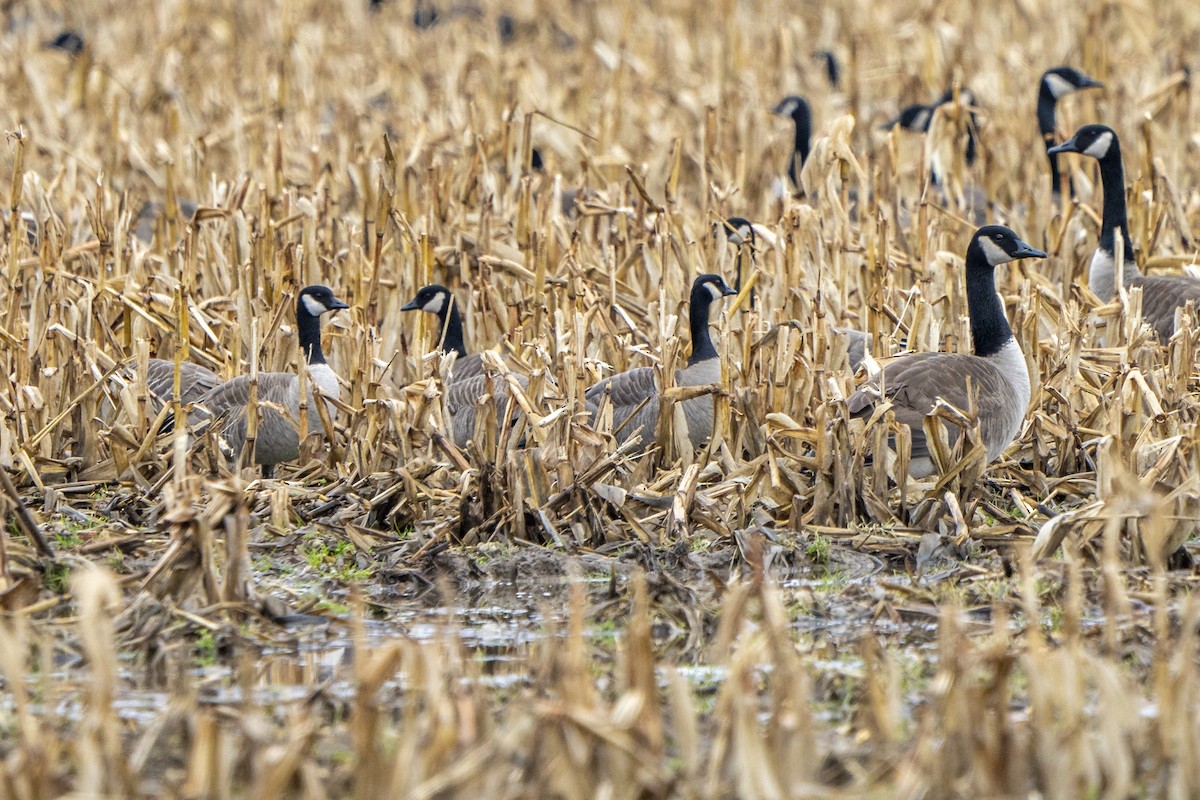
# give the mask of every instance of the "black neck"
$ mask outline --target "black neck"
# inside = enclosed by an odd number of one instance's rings
[[[1134,255],[1128,223],[1123,170],[1119,142],[1114,136],[1113,140],[1106,155],[1099,161],[1100,173],[1104,196],[1100,245],[1106,252],[1115,257],[1115,235],[1117,228],[1121,230],[1123,240],[1123,255],[1127,272],[1134,263]]]
[[[688,361],[689,365],[717,357],[718,353],[712,341],[709,329],[710,315],[710,307],[713,299],[706,284],[695,284],[691,290],[689,320],[692,343],[692,351]]]
[[[446,298],[446,302],[438,315],[441,332],[440,349],[444,352],[455,352],[460,359],[468,355],[465,345],[462,321],[455,299],[451,296]]]
[[[297,308],[297,323],[299,343],[309,365],[314,365],[326,363],[321,344],[320,329],[320,318],[309,313],[303,305],[302,298]]]
[[[1057,99],[1051,91],[1047,83],[1044,79],[1040,85],[1038,97],[1037,114],[1039,129],[1045,146],[1047,150],[1056,145],[1056,109]],[[1049,164],[1052,194],[1057,198],[1061,193],[1061,173],[1059,167],[1057,155],[1048,153],[1047,157]],[[1074,197],[1073,184],[1068,180],[1070,196]]]
[[[811,127],[811,122],[807,117],[801,116],[793,117],[794,125],[794,148],[793,157],[789,167],[789,176],[796,187],[800,187],[800,172],[810,153]]]
[[[978,151],[978,141],[976,137],[977,123],[977,119],[974,113],[970,113],[968,117],[967,139],[964,152],[965,163],[968,167],[973,166],[977,159]]]
[[[976,242],[968,251],[966,259],[966,287],[974,353],[978,356],[989,356],[998,352],[1013,337],[1002,302],[995,288],[994,269]]]

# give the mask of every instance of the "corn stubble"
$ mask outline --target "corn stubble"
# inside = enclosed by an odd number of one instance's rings
[[[62,22],[41,6],[13,25],[0,82],[10,135],[1,151],[11,178],[0,302],[0,462],[13,523],[0,536],[0,797],[728,797],[1193,796],[1200,786],[1195,581],[1163,567],[1196,526],[1198,489],[1197,324],[1188,313],[1166,346],[1138,325],[1138,292],[1105,306],[1082,286],[1100,212],[1086,164],[1074,175],[1081,203],[1052,209],[1031,108],[1047,52],[1106,80],[1107,90],[1063,103],[1060,127],[1102,119],[1124,135],[1133,233],[1148,267],[1175,271],[1195,264],[1200,205],[1194,89],[1178,32],[1200,25],[1193,3],[1109,6],[1071,16],[1060,8],[994,8],[986,25],[967,2],[916,11],[848,0],[797,9],[726,1],[717,27],[699,3],[536,4],[513,12],[515,39],[497,38],[498,2],[422,30],[397,2],[370,13],[366,3],[75,5],[71,22],[89,42],[76,58],[37,46]],[[351,608],[353,655],[288,702],[264,693],[253,653],[276,639],[280,620],[315,609],[252,557],[297,540],[295,530],[318,530],[347,543],[384,591],[386,575],[420,575],[459,545],[545,546],[575,554],[641,552],[650,574],[615,577],[604,602],[578,584],[500,692],[450,625],[433,639],[367,637],[363,599]],[[967,410],[940,408],[925,430],[943,475],[922,484],[905,479],[906,436],[886,410],[868,426],[848,424],[843,401],[853,388],[833,326],[852,325],[874,336],[874,355],[970,347],[961,262],[969,230],[955,190],[979,181],[1004,221],[1052,258],[1002,270],[998,283],[1030,366],[1035,400],[1021,437],[999,462],[986,466]],[[157,432],[178,403],[155,412],[139,374],[150,356],[195,361],[223,375],[298,369],[293,291],[326,282],[353,305],[326,327],[327,357],[346,383],[340,405],[277,483],[227,471],[210,436]],[[914,675],[899,639],[869,629],[858,643],[850,686],[832,695],[819,663],[827,654],[795,630],[814,595],[778,582],[772,565],[821,540],[903,569],[932,534],[944,548],[973,552],[944,589],[899,575],[846,591],[874,620],[938,619],[936,651]],[[715,436],[698,452],[679,433],[681,391],[668,378],[687,357],[686,292],[698,272],[734,273],[733,253],[710,235],[712,222],[737,213],[767,226],[746,271],[753,288],[721,311]],[[472,344],[501,343],[486,369],[520,409],[510,422],[484,401],[472,445],[460,450],[445,433],[447,361],[427,354],[438,331],[398,311],[419,286],[437,281],[457,291]],[[579,414],[585,387],[614,371],[654,364],[666,390],[656,449],[637,460]],[[970,174],[960,155],[965,113],[944,107],[924,141],[875,130],[898,107],[958,82],[982,99],[981,165]],[[766,111],[793,90],[814,103],[818,138],[803,172],[804,201],[775,199],[791,132]],[[687,585],[655,560],[727,547],[735,566]],[[229,684],[220,700],[186,656],[200,639],[214,641]],[[136,684],[162,687],[163,701],[147,718],[121,714],[121,696]],[[835,47],[843,62],[843,89],[831,90],[809,52],[817,40]],[[622,620],[615,651],[590,633],[615,608]],[[925,179],[934,153],[947,168],[946,200]],[[688,676],[697,663],[721,675],[712,692]],[[526,168],[535,144],[551,171]]]

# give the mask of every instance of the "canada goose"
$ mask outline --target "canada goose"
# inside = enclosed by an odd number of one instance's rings
[[[443,9],[428,0],[417,0],[411,15],[412,24],[416,28],[424,30],[449,22],[457,18],[478,19],[484,15],[481,9],[469,3],[460,3]],[[375,8],[382,4],[376,3]]]
[[[613,431],[619,445],[637,434],[642,439],[634,452],[643,452],[654,437],[660,404],[660,392],[653,367],[640,367],[608,377],[588,388],[583,399],[593,425],[605,395],[611,399]],[[692,349],[687,366],[675,372],[675,386],[701,386],[719,383],[721,373],[720,360],[709,331],[710,309],[713,302],[736,293],[718,274],[702,274],[696,278],[691,289],[689,319]],[[714,424],[712,399],[705,395],[682,401],[690,442],[695,449],[701,447],[711,434]]]
[[[800,181],[800,172],[809,154],[811,145],[812,125],[811,108],[804,98],[795,95],[786,97],[772,109],[772,113],[791,118],[794,124],[794,142],[793,151],[789,158],[787,172],[794,189],[798,193],[803,191]]]
[[[401,311],[423,311],[436,315],[439,321],[438,349],[447,353],[454,352],[457,356],[451,369],[451,375],[454,380],[462,380],[482,373],[482,358],[480,354],[469,355],[465,345],[463,323],[455,298],[448,288],[438,283],[421,287],[409,303],[401,307]]]
[[[262,465],[264,476],[270,477],[275,464],[296,459],[299,454],[299,376],[292,372],[261,372],[257,375],[259,419],[252,463]],[[324,398],[340,397],[339,379],[326,362],[320,340],[320,317],[326,313],[350,307],[325,286],[307,286],[297,296],[296,319],[299,344],[307,364],[308,378],[306,435],[324,430],[312,387],[316,386]],[[194,412],[199,419],[214,418],[223,447],[236,463],[246,442],[247,432],[247,413],[251,383],[251,375],[242,375],[216,386],[200,399]]]
[[[62,51],[73,57],[79,56],[85,48],[85,41],[81,35],[75,31],[68,29],[64,29],[52,39],[48,40],[43,43],[43,47]]]
[[[832,332],[845,340],[847,344],[847,357],[851,371],[856,372],[864,360],[872,342],[871,334],[852,328],[834,326]]]
[[[923,420],[940,400],[962,410],[975,409],[989,463],[994,460],[1007,448],[1021,428],[1032,391],[1024,357],[1005,316],[1003,304],[995,288],[994,266],[1022,258],[1044,258],[1046,254],[1021,241],[1014,232],[1002,226],[985,226],[976,231],[965,254],[966,287],[974,354],[922,353],[899,358],[889,364],[847,399],[847,408],[854,417],[869,418],[880,400],[889,400],[898,422],[909,426],[911,433],[910,476],[924,478],[936,470],[924,435]],[[950,441],[957,439],[957,432],[950,430]]]
[[[731,217],[713,224],[713,235],[724,235],[725,241],[737,247],[736,270],[736,276],[734,288],[735,293],[740,293],[742,287],[743,273],[743,260],[745,249],[749,248],[752,253],[757,242],[756,235],[753,224],[747,219],[740,217]],[[750,307],[754,307],[755,299],[753,291],[749,299]]]
[[[1050,169],[1052,197],[1056,206],[1060,203],[1062,183],[1057,156],[1050,153],[1050,149],[1055,145],[1057,137],[1056,126],[1056,109],[1058,100],[1067,95],[1079,90],[1090,88],[1103,88],[1103,84],[1072,67],[1060,66],[1045,70],[1039,83],[1037,114],[1039,129],[1046,148]],[[1070,198],[1074,198],[1074,186],[1068,177],[1068,189]]]
[[[822,62],[825,70],[827,80],[832,88],[836,89],[840,88],[840,65],[835,53],[831,50],[825,49],[815,51],[814,56]]]
[[[457,447],[464,447],[474,433],[479,400],[490,391],[493,397],[499,420],[512,413],[510,393],[502,381],[495,381],[483,371],[482,354],[468,354],[465,346],[462,320],[455,298],[447,287],[435,284],[422,287],[410,302],[401,308],[402,311],[423,311],[437,315],[439,322],[439,349],[444,352],[455,352],[457,356],[451,368],[450,378],[444,386],[452,436]],[[515,373],[514,377],[523,388],[528,386],[528,378]]]
[[[953,101],[953,89],[948,89],[932,104],[913,104],[902,109],[899,114],[883,125],[884,129],[898,128],[908,131],[923,134],[929,133],[936,110],[942,106]],[[987,222],[988,200],[982,188],[975,184],[971,183],[962,187],[963,196],[961,206],[973,224],[982,225]],[[977,117],[972,109],[968,114],[966,129],[966,142],[964,146],[964,159],[967,166],[971,166],[977,158],[978,150],[977,133]],[[940,159],[933,155],[930,168],[930,183],[945,199],[946,191],[940,167]],[[963,88],[959,91],[960,102],[969,108],[975,106],[975,97],[970,90]]]
[[[937,100],[930,104],[912,104],[902,109],[897,116],[885,123],[882,127],[886,129],[897,127],[910,132],[925,134],[929,132],[935,111],[942,106],[954,101],[954,88],[948,88]],[[973,108],[976,102],[974,94],[967,88],[959,88],[959,101],[968,108],[967,136],[964,148],[964,157],[967,165],[971,166],[975,163],[978,153],[978,144],[976,136],[978,121]],[[940,177],[935,175],[934,182],[939,183]]]
[[[564,217],[575,217],[578,213],[577,203],[588,200],[593,195],[592,191],[575,187],[576,188],[561,188],[559,200],[559,210]],[[529,166],[530,171],[546,176],[548,184],[553,185],[556,179],[547,172],[545,156],[537,146],[533,146],[530,151]],[[535,190],[535,198],[539,192]]]
[[[166,205],[157,201],[147,201],[141,207],[135,216],[132,223],[132,229],[135,236],[144,243],[148,244],[153,240],[156,230],[158,221],[166,215]],[[193,219],[198,209],[198,205],[190,200],[183,199],[178,201],[178,210],[182,219],[189,221]]]
[[[742,248],[748,245],[752,251],[757,242],[757,233],[751,221],[741,217],[731,217],[714,224],[714,235],[724,233],[727,242],[738,247],[737,274],[734,292],[738,294],[741,290],[742,274]],[[833,333],[846,340],[849,363],[851,370],[856,372],[871,344],[870,334],[850,328],[842,327],[832,327]],[[754,305],[754,293],[750,298],[750,306]]]
[[[924,104],[912,104],[901,109],[897,115],[883,124],[880,128],[887,130],[897,127],[911,132],[924,133],[928,131],[935,106]]]
[[[1052,156],[1061,153],[1079,153],[1098,160],[1104,198],[1099,245],[1090,263],[1088,281],[1090,290],[1106,302],[1116,297],[1115,256],[1116,231],[1120,229],[1123,242],[1123,281],[1126,288],[1140,287],[1142,292],[1142,315],[1163,343],[1175,332],[1175,309],[1181,308],[1190,300],[1200,310],[1200,281],[1186,276],[1143,276],[1137,268],[1128,226],[1123,169],[1119,139],[1111,128],[1100,125],[1085,125],[1069,140],[1046,151]]]

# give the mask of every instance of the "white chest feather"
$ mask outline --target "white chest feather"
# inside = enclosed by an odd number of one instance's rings
[[[308,366],[309,378],[320,391],[322,395],[328,398],[340,398],[340,385],[335,373],[327,364],[316,364]]]
[[[995,354],[988,357],[998,368],[1015,395],[1016,404],[1002,408],[1000,412],[999,427],[987,443],[989,461],[994,460],[1004,451],[1021,430],[1031,397],[1031,388],[1028,370],[1022,350],[1015,339],[1011,339]]]
[[[1106,301],[1112,299],[1115,293],[1115,266],[1113,256],[1102,248],[1097,248],[1090,263],[1088,280],[1090,290],[1100,298]]]
[[[1102,248],[1097,248],[1089,265],[1089,287],[1091,291],[1103,300],[1111,300],[1115,297],[1117,284],[1116,273],[1116,266],[1114,257]],[[1127,259],[1121,264],[1122,283],[1128,285],[1131,279],[1139,274],[1136,263]]]
[[[1031,387],[1027,365],[1022,351],[1015,338],[1010,338],[1006,344],[996,353],[988,357],[1000,370],[1020,401],[1022,417],[1031,397]]]

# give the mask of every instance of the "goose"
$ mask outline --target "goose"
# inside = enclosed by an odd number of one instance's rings
[[[292,372],[260,372],[257,377],[259,418],[252,462],[262,466],[264,477],[272,477],[275,464],[296,459],[299,454],[299,376]],[[296,320],[299,343],[307,364],[308,378],[306,435],[324,430],[313,392],[314,384],[324,398],[337,398],[341,395],[338,377],[326,362],[320,340],[320,319],[322,315],[350,307],[325,286],[315,285],[303,288],[297,297]],[[193,414],[200,420],[211,418],[217,427],[223,450],[236,462],[241,455],[247,436],[247,413],[251,383],[251,375],[242,375],[218,385],[201,397]],[[334,406],[328,405],[331,415]]]
[[[734,287],[735,293],[740,293],[742,286],[744,249],[749,248],[753,253],[757,240],[753,224],[747,219],[740,217],[730,217],[713,225],[713,232],[717,237],[723,233],[725,240],[737,248],[736,269],[736,277]],[[753,290],[749,299],[750,305],[753,309],[755,301]]]
[[[772,113],[782,116],[790,117],[794,125],[794,142],[793,151],[789,158],[787,172],[795,191],[800,194],[803,190],[800,181],[800,171],[808,157],[811,145],[812,123],[811,108],[804,98],[793,95],[784,98],[772,109]]]
[[[903,130],[923,134],[928,133],[932,123],[934,112],[942,106],[954,101],[954,88],[949,88],[936,100],[930,104],[912,104],[902,109],[898,115],[884,124],[883,129],[899,127]],[[973,108],[977,102],[972,91],[961,87],[959,93],[960,102],[968,109],[967,139],[964,148],[964,157],[967,165],[972,166],[978,158],[978,144],[976,136],[978,120]],[[935,184],[941,179],[935,175]]]
[[[410,302],[402,307],[402,311],[422,311],[436,315],[439,321],[439,350],[447,353],[455,352],[457,356],[451,368],[449,380],[444,386],[453,442],[460,448],[466,446],[475,430],[479,399],[490,393],[494,399],[499,420],[516,411],[509,406],[511,398],[504,382],[495,380],[484,372],[482,354],[468,354],[465,346],[462,319],[455,299],[449,288],[435,283],[421,288]],[[515,373],[514,377],[522,388],[528,387],[528,377]]]
[[[935,106],[926,104],[912,104],[901,109],[897,115],[883,124],[880,128],[887,130],[898,127],[903,130],[919,133],[927,132],[932,120],[932,116]]]
[[[898,115],[884,124],[883,129],[899,128],[911,132],[925,134],[929,132],[936,109],[954,100],[953,88],[947,90],[932,104],[913,104],[902,109]],[[987,221],[988,200],[982,188],[974,183],[963,186],[962,207],[974,225],[984,225]],[[977,118],[972,109],[968,114],[964,160],[968,167],[974,164],[978,156]],[[939,164],[940,159],[933,158],[930,170],[930,184],[945,198],[946,192]],[[975,96],[969,89],[959,88],[959,101],[969,109],[976,105]]]
[[[836,55],[832,50],[825,49],[815,51],[814,56],[821,61],[824,67],[826,76],[831,88],[836,89],[840,88],[840,65]]]
[[[86,46],[84,38],[76,31],[69,29],[64,29],[52,39],[43,42],[43,48],[58,50],[64,52],[73,58],[79,56],[84,50]]]
[[[872,344],[872,335],[853,328],[834,326],[832,332],[846,341],[847,345],[847,357],[851,372],[857,372]]]
[[[166,205],[158,201],[146,201],[138,211],[133,220],[131,227],[135,236],[144,243],[148,244],[153,240],[159,220],[166,216]],[[199,207],[196,203],[186,199],[179,199],[178,204],[180,219],[190,222],[194,217]]]
[[[974,354],[924,353],[905,356],[890,363],[847,399],[847,408],[853,417],[870,418],[878,402],[889,401],[898,421],[911,429],[910,476],[920,479],[934,473],[935,467],[924,435],[923,421],[939,400],[965,411],[974,405],[989,463],[999,457],[1020,431],[1031,396],[1030,380],[1023,354],[1012,333],[994,282],[994,267],[1020,258],[1044,258],[1046,254],[1021,241],[1011,229],[996,225],[979,228],[970,240],[965,259],[967,297]],[[957,431],[949,430],[951,441],[957,439]]]
[[[1140,287],[1142,291],[1142,315],[1162,342],[1166,342],[1175,331],[1175,311],[1190,301],[1200,310],[1200,281],[1186,276],[1143,276],[1138,269],[1129,232],[1119,136],[1110,128],[1102,125],[1085,125],[1079,129],[1071,139],[1046,151],[1051,156],[1061,153],[1079,153],[1098,160],[1103,194],[1102,222],[1099,245],[1090,261],[1088,283],[1092,292],[1105,301],[1113,300],[1116,295],[1115,276],[1115,249],[1116,231],[1120,229],[1123,242],[1123,281],[1126,288]]]
[[[727,242],[738,247],[737,274],[734,293],[740,293],[742,278],[742,247],[749,246],[752,251],[757,241],[757,234],[752,222],[742,217],[731,217],[714,224],[714,234],[720,234],[723,230]],[[847,327],[832,327],[832,332],[846,341],[849,364],[852,372],[857,371],[870,347],[872,340],[870,334]],[[751,308],[754,304],[753,292],[750,298]]]
[[[642,439],[633,452],[643,453],[654,437],[661,402],[654,367],[640,367],[611,376],[589,387],[585,393],[584,400],[591,424],[595,424],[597,414],[606,395],[611,399],[613,430],[619,446],[635,435]],[[721,374],[720,360],[709,330],[711,304],[723,297],[737,294],[719,274],[702,274],[695,279],[691,289],[689,319],[692,351],[686,366],[675,373],[675,386],[701,386],[719,383]],[[700,396],[682,401],[690,443],[695,448],[701,447],[711,434],[714,422],[712,397]]]
[[[1056,126],[1056,107],[1060,98],[1077,91],[1090,88],[1103,88],[1104,84],[1074,68],[1067,66],[1058,66],[1045,71],[1039,82],[1037,106],[1037,115],[1039,130],[1046,148],[1050,169],[1052,197],[1055,205],[1060,205],[1062,184],[1057,155],[1050,154],[1050,149],[1055,145],[1057,137]],[[1068,177],[1067,183],[1070,199],[1075,197],[1073,184]]]
[[[451,375],[455,381],[482,374],[482,358],[480,354],[469,355],[465,345],[463,322],[455,299],[449,288],[439,284],[432,284],[420,288],[411,301],[401,307],[401,311],[422,311],[436,315],[439,321],[439,340],[438,349],[446,353],[454,352],[457,356],[451,369]]]

